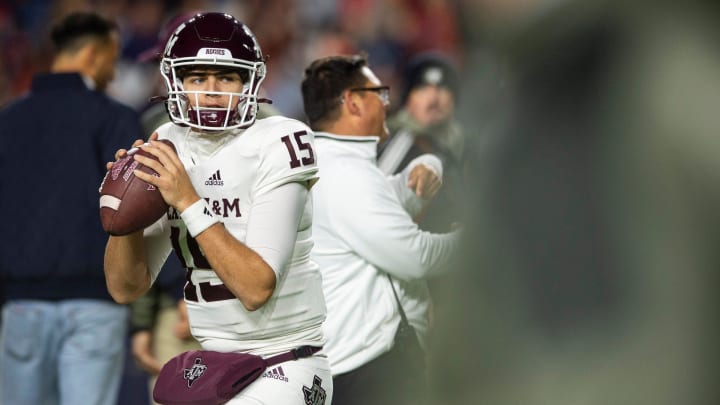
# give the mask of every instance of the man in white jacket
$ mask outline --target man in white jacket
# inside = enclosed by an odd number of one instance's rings
[[[431,155],[422,155],[411,162],[401,173],[388,178],[376,165],[377,144],[388,136],[385,121],[389,91],[372,72],[363,56],[330,56],[313,62],[306,70],[302,85],[304,107],[310,126],[314,131],[320,179],[311,192],[314,206],[313,234],[315,245],[311,255],[321,269],[328,314],[324,327],[327,342],[325,346],[334,380],[334,402],[344,404],[418,403],[422,396],[417,393],[425,386],[423,369],[413,362],[423,358],[423,351],[409,352],[408,347],[422,340],[427,331],[430,300],[425,279],[451,260],[459,233],[434,234],[420,230],[411,218],[439,188],[442,171],[440,160]],[[400,339],[402,319],[407,319],[418,335],[409,339]]]

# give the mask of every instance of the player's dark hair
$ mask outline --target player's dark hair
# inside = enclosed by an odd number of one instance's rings
[[[55,25],[53,27],[51,31],[51,38],[57,52],[72,52],[84,46],[88,41],[93,40],[105,41],[109,40],[112,32],[117,30],[117,26],[115,22],[92,12],[75,12],[66,16]]]
[[[363,86],[368,79],[362,72],[362,68],[368,65],[366,54],[346,55],[325,57],[314,61],[306,68],[301,86],[305,114],[308,120],[308,125],[314,130],[321,130],[321,126],[337,119],[340,113],[341,96],[344,91],[351,88]]]

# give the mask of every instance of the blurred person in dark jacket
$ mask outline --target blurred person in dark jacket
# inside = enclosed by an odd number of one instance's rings
[[[0,183],[3,198],[0,204],[0,217],[7,240],[0,245],[0,275],[5,299],[0,336],[0,404],[115,404],[123,369],[128,308],[113,302],[106,288],[103,266],[104,248],[107,236],[101,227],[98,204],[98,186],[106,173],[105,162],[121,147],[127,146],[142,133],[137,113],[107,96],[103,91],[113,78],[120,47],[118,32],[114,22],[94,13],[79,12],[67,15],[52,28],[52,39],[56,49],[50,72],[35,75],[29,93],[7,105],[0,113],[0,167],[6,175]]]

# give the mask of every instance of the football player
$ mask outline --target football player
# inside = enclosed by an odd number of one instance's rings
[[[267,357],[305,346],[320,348],[324,342],[322,327],[326,312],[318,267],[310,259],[312,210],[308,194],[317,177],[313,132],[302,122],[280,116],[257,119],[258,93],[267,71],[259,44],[249,28],[227,13],[200,13],[179,26],[167,42],[159,67],[167,88],[166,105],[171,122],[158,127],[145,150],[157,157],[158,161],[136,155],[135,160],[154,169],[160,176],[152,177],[136,171],[135,175],[157,187],[170,207],[165,217],[143,231],[120,237],[110,237],[105,251],[105,270],[109,291],[115,300],[125,304],[141,296],[151,285],[172,249],[187,270],[185,296],[192,334],[206,350],[250,353]],[[329,404],[332,393],[332,380],[326,356],[322,352],[274,366],[235,397],[228,404]],[[168,139],[176,146],[177,154],[157,139]],[[119,149],[115,158],[123,157],[127,151]]]

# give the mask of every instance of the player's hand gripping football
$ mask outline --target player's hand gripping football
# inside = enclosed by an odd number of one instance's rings
[[[142,150],[155,156],[157,160],[136,154],[134,158],[140,163],[156,171],[159,176],[154,176],[145,172],[137,171],[134,172],[135,176],[158,188],[166,203],[181,212],[201,198],[200,197],[193,186],[183,164],[171,146],[157,140],[158,135],[155,133],[150,137],[149,144],[141,145]]]
[[[127,155],[128,151],[128,149],[121,149],[117,150],[114,156],[116,161],[112,162],[107,162],[106,165],[106,169],[109,171],[117,161],[121,159]],[[131,148],[135,148],[144,143],[143,139],[138,139],[131,144]],[[157,138],[157,134],[153,134],[156,138]]]
[[[134,157],[141,156],[154,160],[155,156],[145,151],[142,147],[142,141],[138,139],[130,150],[121,149],[116,152],[117,161],[107,164],[108,170],[99,188],[100,197],[99,201],[101,222],[105,231],[109,234],[115,236],[127,235],[142,230],[159,219],[168,209],[168,204],[158,188],[149,184],[134,174],[140,171],[150,176],[160,176],[151,168],[142,163]],[[163,139],[161,143],[166,143],[169,147],[174,148],[171,142]]]

